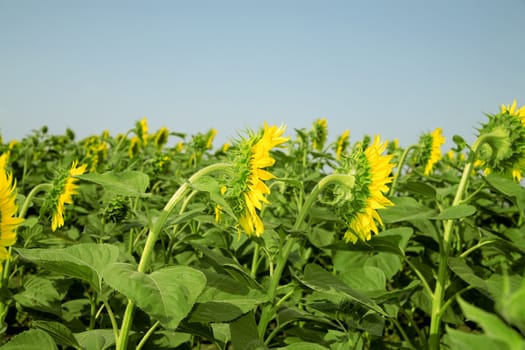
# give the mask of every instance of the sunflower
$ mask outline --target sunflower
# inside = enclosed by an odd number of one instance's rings
[[[349,145],[349,138],[350,134],[349,130],[345,130],[338,138],[336,142],[336,159],[340,159],[343,153],[344,152],[345,152]]]
[[[77,193],[77,186],[75,176],[83,174],[86,170],[87,165],[85,164],[77,167],[77,161],[74,161],[70,169],[57,177],[53,183],[53,187],[48,196],[42,208],[43,213],[48,213],[49,211],[52,215],[52,220],[51,225],[52,231],[56,231],[56,229],[64,225],[64,216],[65,204],[72,204],[73,202],[72,196]]]
[[[154,142],[156,146],[158,149],[162,148],[162,146],[166,144],[168,140],[169,135],[169,131],[166,127],[162,127],[155,133],[154,138]]]
[[[317,119],[313,124],[311,131],[312,142],[312,146],[315,150],[320,151],[322,150],[326,141],[328,133],[328,127],[327,120],[324,118],[320,119]]]
[[[394,155],[383,155],[387,146],[387,142],[381,143],[379,136],[375,136],[371,145],[367,147],[364,151],[358,150],[347,158],[342,159],[342,167],[336,171],[351,174],[355,176],[355,184],[353,187],[351,196],[347,196],[348,200],[339,208],[343,210],[343,216],[349,225],[344,235],[345,241],[355,243],[359,239],[364,240],[371,240],[371,233],[378,234],[378,225],[383,226],[382,220],[377,210],[394,204],[384,195],[389,189],[388,185],[392,180],[391,172],[394,166],[390,161]]]
[[[493,172],[499,172],[505,174],[510,174],[515,180],[520,181],[525,169],[525,106],[516,109],[516,100],[514,100],[512,105],[502,105],[498,114],[494,115],[487,114],[488,120],[479,130],[479,138],[483,137],[485,141],[480,147],[478,161],[485,166],[485,174]]]
[[[433,170],[435,165],[438,161],[442,159],[441,147],[445,142],[445,138],[442,133],[442,128],[437,128],[431,133],[427,133],[421,136],[419,142],[420,147],[418,154],[417,159],[419,163],[424,165],[424,175],[429,175]]]
[[[140,139],[141,143],[145,145],[147,143],[148,135],[148,127],[147,118],[143,117],[141,120],[136,122],[135,127],[135,131],[138,138]]]
[[[15,217],[18,210],[16,203],[15,205],[16,193],[16,183],[11,174],[6,172],[7,154],[0,155],[0,261],[5,261],[10,257],[6,247],[11,246],[16,243],[16,228],[24,221],[23,218]],[[3,266],[0,263],[0,272]]]
[[[246,139],[241,141],[237,147],[235,157],[233,161],[233,178],[231,182],[231,188],[224,190],[226,196],[235,200],[233,208],[239,218],[238,222],[240,227],[246,234],[260,236],[264,231],[264,226],[262,221],[257,212],[262,209],[262,204],[270,203],[266,197],[271,193],[265,182],[275,177],[274,175],[263,169],[271,166],[275,163],[275,159],[270,155],[270,151],[275,147],[289,140],[281,135],[286,131],[284,126],[279,127],[273,126],[269,126],[265,123],[263,131]]]

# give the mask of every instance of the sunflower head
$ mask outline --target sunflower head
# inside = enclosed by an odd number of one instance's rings
[[[327,120],[324,118],[318,119],[313,123],[311,131],[312,145],[313,148],[318,151],[322,151],[327,138],[328,132],[328,127]]]
[[[18,208],[15,202],[16,198],[16,183],[11,174],[7,172],[7,154],[5,153],[0,156],[0,262],[7,260],[9,258],[9,254],[6,248],[16,243],[16,228],[23,222],[23,218],[16,217],[16,215]],[[2,264],[0,264],[0,272],[2,269]]]
[[[340,163],[340,167],[335,171],[338,173],[348,174],[354,176],[354,183],[351,190],[344,196],[344,200],[338,200],[336,204],[336,208],[340,214],[346,221],[348,226],[344,236],[345,240],[354,243],[358,240],[370,240],[372,233],[378,234],[378,225],[382,226],[382,221],[377,211],[378,210],[394,204],[385,196],[389,189],[388,185],[392,179],[391,174],[394,164],[390,162],[393,156],[391,155],[383,155],[387,146],[387,142],[381,143],[379,136],[375,136],[371,144],[365,149],[357,149],[347,157],[343,157]]]
[[[417,163],[424,166],[424,175],[429,175],[433,170],[437,162],[441,160],[442,156],[441,147],[445,142],[445,138],[442,133],[442,128],[437,128],[430,133],[426,133],[422,135],[419,140],[419,148],[417,153],[415,156]]]
[[[155,134],[154,138],[154,142],[157,148],[159,149],[167,143],[169,135],[169,130],[165,127],[161,127]]]
[[[346,152],[349,146],[349,140],[350,134],[349,130],[345,130],[337,139],[336,142],[336,146],[335,151],[336,159],[341,159],[342,156],[344,152]]]
[[[139,139],[142,144],[146,144],[147,143],[148,135],[148,125],[147,120],[144,116],[141,120],[136,122],[135,127],[135,131],[136,135]]]
[[[499,172],[511,176],[518,181],[521,180],[525,166],[525,106],[516,109],[516,101],[511,105],[502,105],[499,113],[495,115],[487,115],[488,121],[480,126],[478,139],[485,141],[481,145],[478,154],[478,159],[485,167],[485,172]]]
[[[73,195],[77,194],[78,185],[76,184],[77,180],[75,176],[80,175],[86,172],[87,165],[85,164],[77,166],[78,162],[74,161],[70,169],[59,174],[53,182],[53,186],[46,199],[40,211],[40,215],[43,216],[51,215],[51,225],[52,231],[56,231],[56,229],[64,225],[64,220],[65,204],[73,204]]]
[[[132,158],[136,156],[139,152],[141,147],[141,141],[139,137],[137,136],[135,136],[131,138],[128,150],[128,154],[130,158]]]
[[[271,192],[265,182],[275,177],[265,169],[273,165],[275,160],[270,153],[272,149],[288,141],[287,137],[282,137],[286,127],[269,126],[265,123],[264,128],[257,133],[249,132],[248,137],[240,139],[232,147],[230,154],[232,158],[233,170],[227,188],[221,188],[221,194],[230,201],[234,214],[238,217],[239,232],[243,231],[248,235],[260,236],[264,231],[264,225],[258,214],[264,204],[269,204],[267,197]]]

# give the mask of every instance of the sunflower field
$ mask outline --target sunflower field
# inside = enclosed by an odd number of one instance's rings
[[[484,117],[471,145],[458,135],[451,137],[454,147],[445,151],[445,137],[440,127],[421,135],[417,144],[402,148],[396,140],[386,140],[375,134],[352,142],[348,130],[328,142],[327,119],[317,119],[310,127],[287,131],[284,125],[262,125],[259,130],[247,130],[225,145],[214,146],[215,129],[189,136],[163,128],[150,132],[146,118],[138,121],[127,133],[113,136],[107,131],[77,141],[69,128],[64,135],[50,135],[45,126],[21,140],[0,140],[0,350],[105,349],[235,349],[338,350],[361,349],[525,349],[525,191],[520,182],[525,170],[525,107],[518,108],[515,101]]]

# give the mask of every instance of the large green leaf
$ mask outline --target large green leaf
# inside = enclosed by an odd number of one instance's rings
[[[255,322],[255,318],[253,312],[249,312],[236,320],[230,324],[230,329],[232,342],[234,349],[252,350],[256,350],[269,349],[259,337],[257,326]]]
[[[16,250],[22,259],[28,260],[49,270],[69,276],[81,279],[89,283],[100,292],[101,290],[102,279],[101,275],[103,270],[112,263],[117,261],[119,254],[119,250],[117,246],[106,244],[84,243],[86,244],[77,244],[69,247],[57,249],[27,249],[17,248]]]
[[[494,314],[488,312],[474,306],[466,302],[462,299],[458,297],[458,303],[465,314],[467,318],[475,322],[484,330],[484,334],[489,338],[506,344],[510,350],[522,350],[525,346],[525,339],[517,332],[512,328],[508,326],[498,317]]]
[[[49,313],[59,316],[61,316],[61,300],[62,298],[51,280],[36,276],[31,276],[24,284],[24,290],[14,295],[15,302],[24,307]]]
[[[489,292],[489,287],[485,281],[481,277],[477,276],[470,266],[462,259],[457,257],[450,257],[448,260],[448,265],[453,272],[470,285],[478,289],[486,295],[492,297]]]
[[[303,278],[301,282],[310,288],[317,291],[349,298],[367,308],[383,315],[386,315],[385,311],[380,308],[373,300],[351,288],[341,280],[318,265],[314,264],[309,264],[305,266]]]
[[[129,171],[119,172],[110,171],[102,174],[96,173],[90,173],[76,176],[83,180],[88,181],[102,185],[107,192],[117,195],[136,197],[145,197],[149,195],[145,193],[149,183],[149,176],[141,172],[128,170]]]
[[[490,338],[485,335],[481,334],[468,333],[460,331],[447,327],[447,333],[444,338],[444,342],[448,345],[450,349],[465,350],[475,349],[478,350],[510,350],[510,348],[503,342]]]
[[[180,321],[188,315],[198,297],[206,286],[206,277],[202,272],[187,266],[174,266],[161,269],[148,274],[138,272],[132,265],[124,263],[114,263],[105,270],[103,275],[106,282],[115,289],[130,299],[136,305],[167,328],[174,329],[179,325]]]
[[[32,326],[39,329],[45,331],[52,336],[56,343],[61,345],[74,347],[77,349],[82,348],[73,334],[70,329],[63,324],[58,322],[52,321],[41,321],[37,320],[32,322]]]
[[[302,342],[298,342],[287,346],[278,348],[280,350],[328,350],[329,348],[323,346],[315,343]]]
[[[208,323],[227,322],[237,318],[243,314],[251,310],[256,306],[260,304],[268,301],[268,296],[260,290],[252,289],[248,283],[239,282],[228,276],[223,274],[219,274],[210,271],[206,271],[207,287],[199,297],[189,319],[189,322],[203,322]]]
[[[461,204],[454,206],[448,207],[442,212],[438,215],[430,218],[432,219],[437,220],[459,219],[473,215],[476,211],[476,208],[473,206],[465,204]]]
[[[95,330],[84,331],[86,332],[77,333],[74,335],[80,345],[86,350],[105,350],[110,348],[115,345],[115,339],[113,330],[109,329],[93,329]]]
[[[21,333],[17,335],[13,338],[6,344],[0,347],[0,350],[57,350],[57,346],[52,337],[44,331],[36,329],[31,329]]]
[[[507,196],[507,197],[516,198],[516,201],[521,210],[525,209],[525,189],[518,183],[508,178],[496,173],[492,173],[485,177],[485,180],[494,188],[501,193]]]
[[[394,206],[379,210],[379,212],[382,218],[384,223],[393,223],[417,219],[429,218],[435,214],[434,210],[423,206],[419,202],[412,198],[406,197],[396,197],[392,199]]]

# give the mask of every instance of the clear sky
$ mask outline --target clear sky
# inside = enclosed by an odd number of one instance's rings
[[[0,0],[0,131],[5,141],[22,138],[46,124],[52,134],[62,134],[67,127],[72,128],[79,139],[108,129],[112,134],[128,131],[141,117],[147,117],[151,131],[163,126],[190,135],[214,128],[218,129],[217,142],[224,141],[246,128],[256,129],[264,123],[287,124],[289,136],[295,128],[309,128],[316,118],[327,118],[331,138],[349,128],[352,142],[367,134],[397,139],[405,146],[416,141],[422,133],[441,126],[448,141],[456,133],[472,141],[480,122],[487,120],[483,112],[496,113],[502,103],[509,104],[516,98],[519,105],[525,105],[525,0],[371,1],[284,1],[174,1],[150,1]]]

